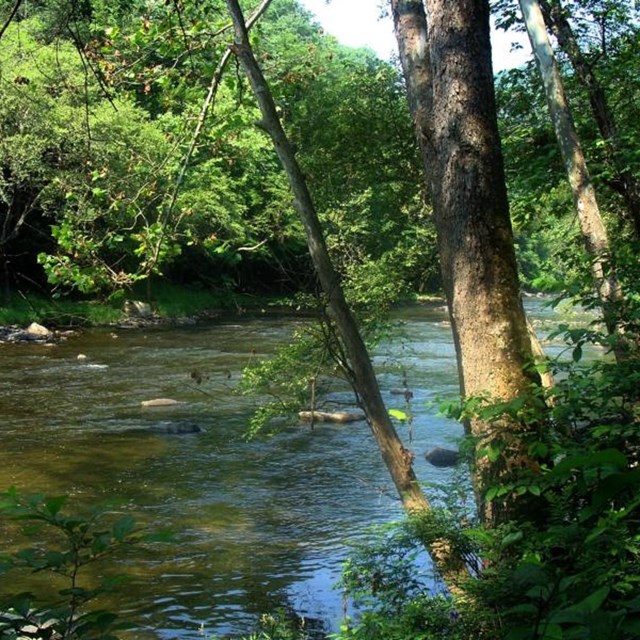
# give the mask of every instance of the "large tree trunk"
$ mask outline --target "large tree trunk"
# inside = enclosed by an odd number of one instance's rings
[[[270,90],[251,49],[243,16],[237,0],[226,0],[235,27],[235,41],[233,49],[249,80],[262,114],[261,126],[270,136],[281,163],[288,177],[295,199],[295,205],[305,228],[309,250],[319,281],[326,296],[352,371],[354,386],[359,394],[369,423],[385,462],[406,510],[411,513],[426,511],[429,505],[417,481],[412,466],[412,456],[403,446],[397,434],[384,404],[370,359],[355,320],[345,299],[339,278],[331,262],[314,205],[292,147],[281,125]],[[452,554],[446,545],[436,547],[432,545],[430,549],[437,567],[450,588],[459,582],[462,576],[468,576],[464,563]]]
[[[640,240],[640,180],[627,168],[620,144],[620,138],[613,114],[609,106],[605,91],[595,75],[591,66],[582,51],[572,28],[566,16],[560,0],[539,0],[545,23],[557,38],[558,44],[568,57],[578,80],[587,92],[593,116],[605,145],[606,156],[614,172],[613,178],[610,183],[621,195],[625,203],[629,219],[633,227],[636,237]]]
[[[606,229],[602,219],[582,148],[569,109],[559,69],[553,53],[538,0],[519,0],[530,41],[544,85],[548,106],[554,126],[561,153],[567,172],[574,199],[583,239],[591,260],[594,283],[602,305],[604,322],[610,334],[619,336],[618,347],[613,350],[619,359],[625,357],[619,325],[620,304],[622,300],[621,289],[609,262],[610,245]]]
[[[487,394],[496,400],[507,401],[526,395],[541,381],[527,366],[533,359],[520,293],[495,106],[489,30],[489,9],[487,0],[428,0],[426,4],[429,17],[427,22],[422,0],[391,0],[398,45],[406,79],[410,105],[432,195],[443,281],[449,309],[457,355],[461,390],[465,397]],[[498,464],[490,464],[486,457],[477,461],[476,482],[480,501],[483,488],[514,465],[522,464],[527,458],[518,425],[509,421],[496,425],[477,419],[470,422],[469,429],[481,447],[491,441],[505,443],[504,453]],[[490,523],[499,520],[503,513],[498,504],[485,505],[480,503],[481,512]]]

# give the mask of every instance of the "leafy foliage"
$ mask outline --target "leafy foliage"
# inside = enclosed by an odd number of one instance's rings
[[[580,281],[589,265],[583,255],[571,196],[561,164],[540,81],[533,63],[524,67],[501,73],[497,80],[497,94],[512,213],[517,239],[522,277],[525,285],[535,290],[556,291],[564,285],[570,288]],[[556,51],[563,74],[563,80],[594,185],[614,243],[614,252],[628,240],[633,225],[622,194],[621,172],[637,176],[639,168],[637,151],[638,126],[637,101],[630,97],[637,95],[637,62],[629,56],[637,54],[637,8],[601,0],[585,2],[562,1],[562,14],[567,16],[589,71],[607,99],[617,131],[606,134],[612,139],[604,139],[594,118],[592,106],[593,99],[578,78],[562,51]],[[515,1],[492,2],[498,26],[522,28],[520,14]],[[550,6],[561,5],[557,0],[546,3]],[[628,78],[628,83],[618,82],[623,75]]]
[[[478,628],[472,629],[461,615],[454,601],[442,590],[436,586],[428,572],[421,541],[425,529],[432,526],[420,521],[410,521],[401,525],[391,525],[378,533],[372,542],[362,544],[354,550],[344,566],[340,586],[356,608],[357,614],[353,620],[347,618],[342,624],[340,632],[334,636],[338,640],[373,640],[377,638],[388,638],[392,640],[440,638],[461,639],[471,637],[480,637]]]
[[[0,634],[4,638],[46,637],[87,638],[98,640],[117,640],[113,633],[126,627],[113,612],[88,607],[100,595],[118,587],[124,580],[123,576],[103,577],[99,583],[91,585],[85,581],[86,567],[112,555],[127,546],[140,541],[142,537],[130,515],[115,517],[113,512],[95,509],[86,517],[64,513],[66,498],[38,495],[23,497],[13,488],[0,496],[0,512],[12,522],[24,525],[23,531],[34,541],[34,546],[26,547],[0,556],[0,573],[30,572],[37,573],[46,572],[60,579],[60,587],[55,595],[51,592],[40,598],[31,593],[13,593],[4,597],[0,605]]]
[[[259,114],[243,81],[229,68],[219,87],[215,104],[196,139],[195,132],[215,68],[231,37],[224,3],[212,0],[205,3],[28,3],[3,38],[2,64],[4,88],[0,116],[5,122],[1,157],[4,164],[3,198],[12,215],[11,233],[4,240],[7,266],[18,253],[25,256],[15,269],[25,269],[27,255],[38,255],[51,284],[62,292],[71,288],[87,294],[127,287],[155,273],[180,281],[198,281],[220,290],[308,290],[313,287],[304,239],[287,185],[267,137],[254,126]],[[330,244],[345,273],[385,256],[399,265],[391,278],[413,283],[438,280],[431,255],[434,245],[433,232],[419,228],[428,219],[422,202],[420,171],[398,71],[367,53],[350,51],[319,31],[306,12],[290,0],[276,0],[252,36],[282,109],[282,117],[295,142],[329,231]],[[39,273],[31,263],[26,276]]]

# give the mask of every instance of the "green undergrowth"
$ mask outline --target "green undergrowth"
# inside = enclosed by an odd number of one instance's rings
[[[121,291],[106,299],[81,299],[70,297],[56,297],[33,293],[14,293],[8,303],[0,303],[0,326],[13,325],[25,326],[33,322],[55,327],[100,326],[115,323],[123,319],[123,307],[125,300],[140,300],[149,303],[155,315],[166,318],[191,317],[218,311],[239,313],[287,308],[290,304],[286,298],[243,294],[215,291],[189,286],[182,286],[167,282],[155,284],[150,292],[144,287],[127,292]]]

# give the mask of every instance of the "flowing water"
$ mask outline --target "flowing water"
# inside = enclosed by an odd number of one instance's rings
[[[150,531],[169,530],[176,534],[173,541],[134,548],[112,565],[131,576],[131,583],[107,605],[127,615],[138,627],[131,637],[190,640],[203,637],[203,633],[235,633],[249,629],[259,614],[285,606],[334,628],[342,613],[342,596],[333,588],[351,543],[365,537],[371,526],[399,518],[402,510],[366,424],[303,426],[293,421],[278,436],[246,442],[242,437],[259,400],[234,394],[242,369],[251,359],[268,357],[305,320],[283,317],[242,317],[192,327],[134,330],[92,329],[55,346],[21,344],[0,346],[1,385],[0,390],[0,489],[14,485],[21,491],[70,496],[71,508],[118,497],[121,509]],[[406,410],[404,398],[391,392],[407,383],[412,390],[412,449],[416,454],[416,473],[423,482],[446,482],[454,471],[430,466],[422,455],[433,446],[452,447],[462,433],[460,426],[438,416],[433,401],[455,397],[457,381],[454,352],[444,309],[435,304],[409,306],[396,314],[402,325],[399,338],[377,350],[375,363],[388,407]],[[166,435],[145,431],[157,421],[195,421],[204,431],[188,435]],[[141,401],[169,397],[182,403],[171,407],[143,408]],[[553,318],[536,300],[528,302],[536,317],[545,322]],[[25,586],[5,582],[0,592]],[[200,385],[190,375],[195,369],[203,378]],[[398,426],[404,438],[408,438],[407,425]]]

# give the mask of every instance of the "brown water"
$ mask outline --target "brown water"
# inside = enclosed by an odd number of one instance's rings
[[[261,399],[242,397],[233,393],[243,367],[253,358],[265,358],[290,338],[300,319],[264,317],[222,320],[202,326],[169,329],[121,330],[94,329],[53,347],[38,345],[0,345],[0,431],[3,445],[0,454],[0,489],[14,485],[22,491],[70,495],[72,505],[89,505],[111,497],[122,499],[122,508],[150,531],[172,530],[177,541],[132,549],[112,566],[132,576],[132,582],[107,605],[122,612],[138,626],[131,638],[196,639],[207,633],[246,632],[260,614],[285,605],[334,629],[343,609],[341,595],[333,588],[350,543],[367,535],[371,526],[401,516],[394,490],[365,424],[303,426],[292,423],[278,436],[246,442],[243,438],[249,418]],[[438,417],[429,401],[456,394],[456,370],[449,329],[442,308],[423,304],[400,311],[402,338],[378,350],[375,360],[388,407],[403,409],[404,400],[390,392],[403,384],[404,374],[415,395],[411,405],[417,477],[426,482],[446,481],[453,471],[429,466],[421,454],[434,446],[451,446],[461,434],[460,426]],[[202,426],[203,433],[176,437],[143,431],[159,420],[191,420]],[[174,407],[143,408],[140,401],[162,397],[173,398],[183,403]],[[195,368],[206,378],[199,386],[190,375]],[[11,591],[23,585],[5,583],[0,589]]]

